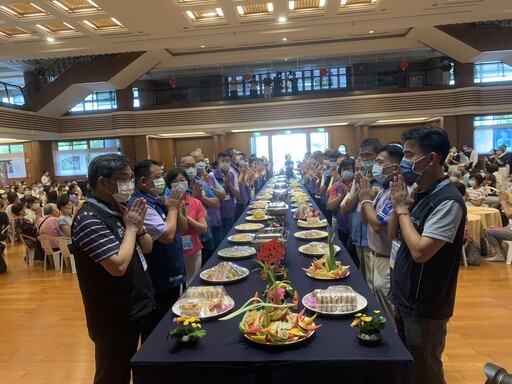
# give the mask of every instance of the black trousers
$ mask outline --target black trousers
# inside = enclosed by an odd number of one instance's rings
[[[101,330],[89,330],[89,335],[95,345],[95,354],[96,370],[94,380],[94,384],[130,384],[131,373],[129,364],[130,360],[137,350],[140,335],[142,327],[142,322],[126,322],[121,324],[116,323]]]
[[[146,321],[145,321],[141,330],[141,342],[144,343],[154,329],[169,311],[178,299],[185,288],[185,283],[179,285],[167,290],[155,292],[154,295],[156,307],[152,313],[148,315]],[[170,317],[169,319],[170,323],[172,320]]]

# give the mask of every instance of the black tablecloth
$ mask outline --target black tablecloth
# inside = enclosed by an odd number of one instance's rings
[[[383,344],[375,349],[359,345],[355,337],[355,330],[350,327],[353,316],[342,318],[317,317],[316,324],[323,324],[310,339],[294,346],[267,346],[254,344],[244,338],[238,328],[242,316],[226,321],[216,321],[202,322],[208,335],[192,346],[180,347],[173,341],[166,340],[166,334],[175,326],[172,322],[173,314],[169,312],[131,360],[135,384],[166,383],[176,380],[189,384],[223,380],[229,383],[349,383],[413,383],[412,358],[392,328],[388,326],[384,331]],[[301,230],[289,210],[286,226],[290,231],[286,256],[286,265],[289,269],[288,278],[301,297],[315,289],[324,289],[331,285],[349,285],[368,300],[368,307],[363,312],[370,314],[375,309],[380,309],[375,299],[341,243],[335,240],[342,249],[337,257],[345,265],[350,265],[351,274],[343,280],[325,282],[308,278],[300,267],[308,267],[313,259],[298,252],[298,247],[306,243],[293,237],[293,233]],[[257,292],[261,293],[266,287],[258,272],[253,272],[243,281],[225,286],[227,293],[235,300],[236,310]],[[252,259],[234,261],[253,271],[257,266]],[[210,268],[223,260],[215,253],[204,268]],[[218,249],[234,246],[225,238]],[[197,277],[191,285],[207,285]],[[237,223],[246,222],[244,213]],[[234,227],[229,235],[235,233]]]

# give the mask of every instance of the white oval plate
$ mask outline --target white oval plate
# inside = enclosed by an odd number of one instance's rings
[[[328,236],[328,232],[324,231],[314,230],[310,230],[312,231],[301,231],[294,233],[294,236],[299,239],[308,241],[312,241],[327,238]],[[313,232],[318,233],[318,237],[306,237],[305,234],[309,232]]]
[[[315,253],[313,252],[308,252],[307,250],[310,246],[315,244],[316,243],[325,245],[325,250],[329,249],[328,248],[328,243],[312,242],[311,243],[304,245],[300,246],[298,249],[300,252],[310,256],[321,256],[325,255],[325,251]],[[339,246],[335,245],[334,246],[336,253],[338,253],[341,249]]]
[[[246,246],[239,246],[235,247],[230,247],[219,250],[217,253],[220,257],[228,259],[240,259],[250,257],[256,254],[256,249],[252,247]],[[229,254],[230,249],[231,250],[237,251],[237,254],[233,256]]]
[[[356,292],[357,300],[356,309],[351,311],[341,312],[328,312],[320,311],[308,305],[308,301],[312,294],[312,292],[304,296],[302,300],[302,304],[308,309],[312,311],[316,312],[320,314],[334,316],[344,316],[352,314],[356,314],[363,310],[367,305],[368,303],[365,297]]]
[[[298,220],[297,225],[302,228],[322,228],[327,226],[328,224],[327,220],[325,218],[324,220],[320,220],[320,222],[316,223],[308,223],[307,221],[303,220]]]

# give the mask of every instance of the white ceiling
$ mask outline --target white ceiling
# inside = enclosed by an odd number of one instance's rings
[[[238,17],[236,6],[265,3],[270,0],[201,0],[199,5],[190,5],[189,0],[185,0],[185,5],[179,5],[179,0],[93,0],[104,11],[100,16],[72,17],[59,11],[45,0],[31,0],[38,6],[51,14],[48,18],[22,20],[0,13],[0,28],[20,27],[32,33],[32,38],[18,41],[0,38],[0,76],[0,80],[19,79],[20,72],[33,69],[30,64],[10,61],[132,51],[156,51],[160,62],[156,69],[188,68],[290,60],[359,55],[373,55],[377,52],[418,50],[427,46],[464,62],[478,60],[481,53],[454,39],[450,40],[432,27],[437,25],[512,18],[512,0],[379,0],[373,8],[340,9],[340,0],[326,0],[324,10],[298,17],[290,14],[287,0],[273,0],[274,12],[269,17],[247,22]],[[126,27],[126,31],[104,34],[94,33],[82,23],[82,19],[114,17]],[[80,33],[74,37],[56,37],[54,42],[47,42],[48,36],[33,26],[53,22],[67,22]],[[184,12],[188,10],[214,9],[221,8],[225,18],[220,24],[199,25],[192,23]],[[24,0],[0,0],[1,6]],[[287,17],[286,23],[277,21],[280,16]],[[493,53],[486,53],[486,59],[493,58]]]

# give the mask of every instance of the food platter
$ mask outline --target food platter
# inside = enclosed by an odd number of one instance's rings
[[[247,216],[246,219],[247,221],[256,222],[261,221],[265,221],[273,218],[273,217],[266,215],[265,215],[260,218],[256,218],[253,216]]]
[[[305,228],[322,228],[327,226],[328,224],[327,220],[326,219],[318,221],[319,222],[309,222],[304,220],[300,220],[300,218],[297,223],[298,227]]]
[[[265,227],[263,226],[265,225],[258,223],[243,223],[245,224],[240,224],[234,227],[238,231],[257,231]]]
[[[237,233],[239,234],[235,234],[228,237],[228,241],[236,243],[250,243],[253,239],[255,235],[254,233]]]
[[[249,208],[254,209],[265,209],[269,202],[270,201],[259,201],[252,203],[249,207]]]
[[[292,204],[292,207],[298,207],[299,205],[303,205],[303,204],[305,205],[312,206],[312,204],[308,202],[296,202]]]
[[[243,334],[244,337],[248,340],[254,343],[261,345],[263,345],[275,347],[284,347],[293,345],[298,344],[305,341],[309,339],[314,335],[315,331],[313,330],[305,337],[304,338],[293,341],[282,343],[272,343],[264,341],[259,341],[252,338],[248,335],[247,334]],[[312,323],[313,326],[316,323]]]
[[[214,319],[230,311],[235,305],[234,300],[230,297],[226,295],[222,300],[222,302],[204,302],[199,299],[196,300],[192,299],[180,299],[173,305],[172,310],[177,316],[184,316],[197,317],[203,320]],[[187,310],[189,306],[193,309],[191,311]],[[218,305],[218,309],[214,307]],[[197,311],[204,311],[202,312],[195,312]]]
[[[316,290],[305,295],[302,299],[302,304],[308,309],[323,315],[336,316],[344,316],[358,313],[366,307],[368,303],[365,297],[352,290],[351,296],[352,294],[356,297],[352,300],[345,300],[350,302],[346,304],[340,303],[344,300],[335,299],[339,303],[332,303],[332,301],[328,303],[318,305],[314,294],[322,290]],[[334,287],[330,287],[323,292],[328,292]]]
[[[294,233],[294,236],[299,239],[308,241],[309,240],[316,240],[323,239],[328,237],[328,232],[324,231],[314,230],[310,230],[308,231],[301,231]]]
[[[350,274],[350,270],[349,270],[343,275],[339,277],[327,277],[319,276],[315,275],[305,268],[302,268],[308,277],[310,277],[317,280],[323,280],[327,281],[336,280],[340,280],[345,278],[349,276]]]
[[[211,283],[215,284],[226,283],[231,283],[239,281],[243,279],[249,275],[249,270],[236,264],[229,262],[222,262],[209,269],[204,270],[200,274],[200,278],[205,281]]]
[[[328,249],[328,245],[327,243],[317,242],[316,241],[300,246],[298,249],[300,252],[310,256],[323,256]],[[340,251],[340,247],[336,245],[334,245],[335,251],[336,253]]]
[[[327,256],[325,255],[318,259],[314,259],[311,263],[310,268],[301,268],[305,271],[306,275],[314,279],[323,280],[336,280],[345,278],[350,275],[350,271],[349,266],[345,266],[339,261],[334,260],[334,268],[329,268],[329,264],[327,260]]]
[[[256,249],[252,247],[248,246],[236,246],[234,247],[230,247],[219,250],[217,253],[219,256],[228,259],[238,259],[247,258],[252,256],[256,254]]]

